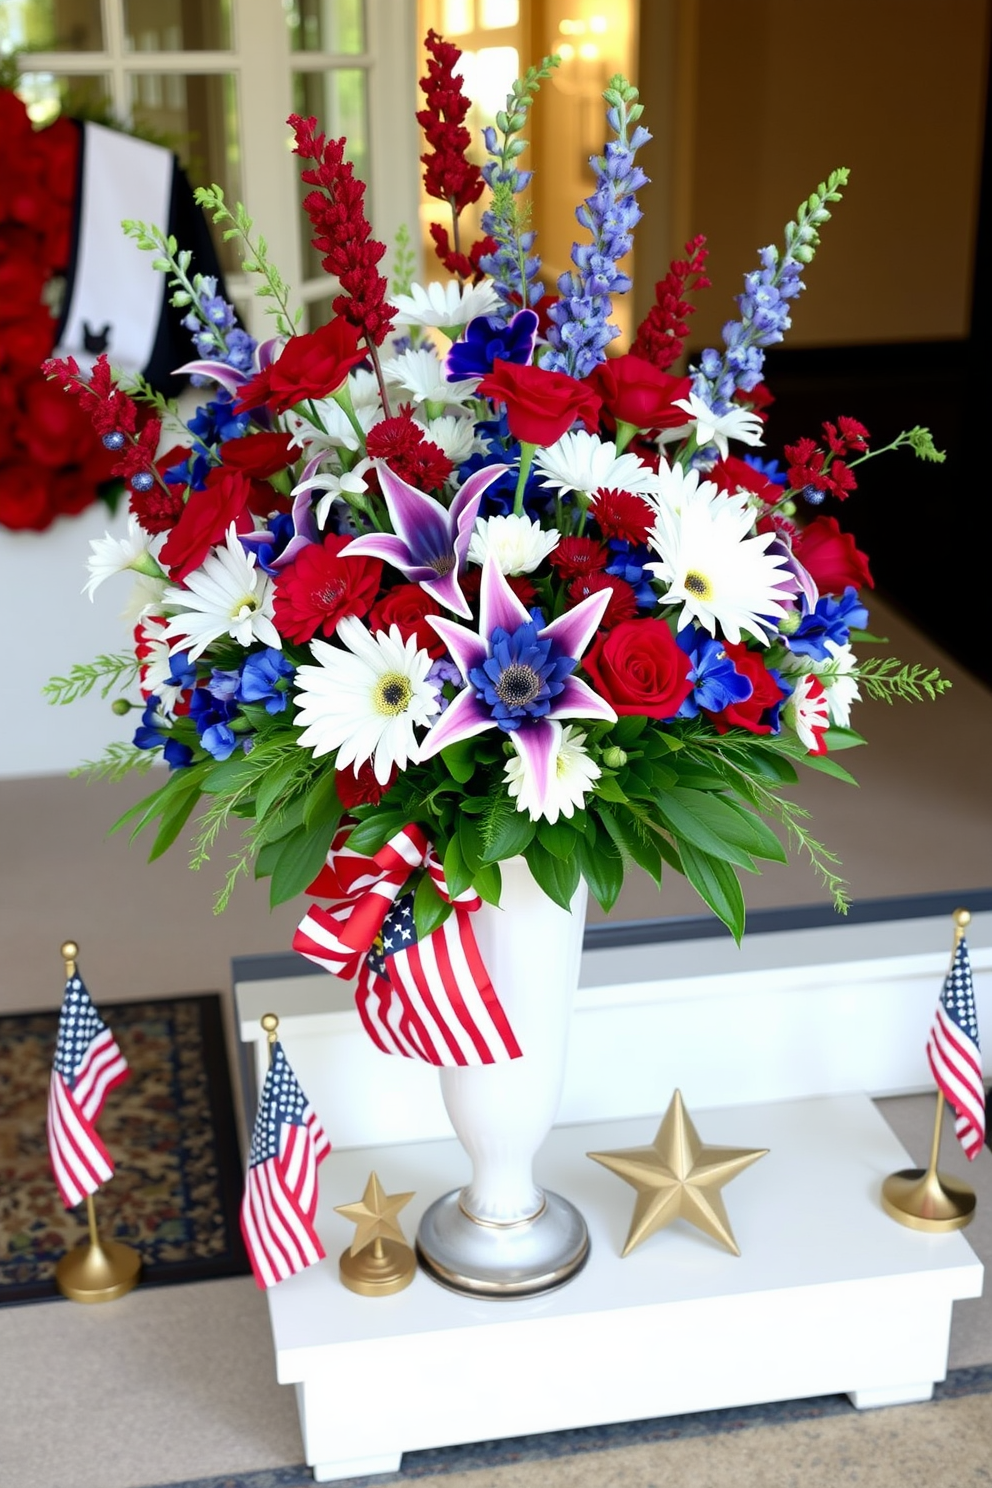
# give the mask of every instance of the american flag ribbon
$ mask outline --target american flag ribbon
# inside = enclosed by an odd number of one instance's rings
[[[294,936],[294,949],[333,973],[348,980],[357,977],[356,1003],[366,1031],[383,1052],[398,1054],[439,1066],[485,1065],[518,1058],[521,1050],[480,955],[470,919],[482,902],[472,889],[454,897],[449,894],[441,863],[420,827],[408,824],[371,859],[346,848],[347,829],[335,838],[324,869],[310,890],[340,901],[330,910],[312,904]],[[401,893],[412,871],[423,866],[439,894],[454,906],[452,914],[427,936],[418,935],[413,917],[413,893]]]
[[[94,1128],[109,1091],[128,1076],[128,1066],[111,1032],[97,1012],[79,975],[75,973],[67,980],[60,1017],[56,1049],[49,1089],[47,1124],[49,1154],[55,1180],[67,1209],[75,1206],[113,1176],[114,1166],[106,1147]]]
[[[318,1196],[316,1169],[330,1150],[330,1142],[293,1072],[278,1041],[272,1047],[270,1063],[261,1093],[253,1132],[241,1212],[241,1229],[257,1284],[265,1289],[323,1259],[326,1254],[313,1228]]]
[[[928,1040],[926,1051],[931,1070],[939,1088],[956,1113],[955,1132],[967,1157],[973,1160],[981,1149],[985,1134],[985,1096],[976,1008],[970,962],[965,938],[961,935],[956,946],[951,967],[945,980]]]

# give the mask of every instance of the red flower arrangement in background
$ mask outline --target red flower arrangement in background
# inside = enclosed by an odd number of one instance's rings
[[[49,285],[68,266],[78,143],[77,128],[64,117],[39,132],[34,130],[23,102],[12,91],[0,90],[0,527],[44,531],[59,515],[79,513],[106,491],[113,478],[114,454],[102,446],[84,409],[45,380],[40,363],[53,351],[57,324],[45,295]]]

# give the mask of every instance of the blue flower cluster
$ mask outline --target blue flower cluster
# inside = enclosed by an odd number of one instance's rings
[[[189,312],[181,323],[191,334],[194,345],[200,357],[224,363],[239,371],[246,372],[252,370],[257,343],[253,337],[239,326],[233,307],[217,294],[217,282],[214,276],[202,276],[196,282],[198,293],[197,307]],[[193,383],[197,386],[203,385],[211,379],[193,377]]]
[[[483,129],[484,146],[491,158],[482,166],[482,175],[492,194],[492,206],[481,215],[482,232],[494,239],[497,245],[495,252],[480,257],[480,266],[492,279],[503,306],[502,317],[507,319],[522,307],[532,307],[544,296],[544,286],[537,278],[541,265],[540,257],[531,253],[536,239],[534,231],[520,232],[517,211],[514,201],[529,185],[534,172],[518,170],[512,163],[513,142],[505,141],[502,151],[498,145],[496,128],[488,126]]]
[[[689,678],[693,685],[693,690],[681,705],[676,716],[680,718],[696,718],[703,709],[711,712],[720,712],[727,707],[747,700],[753,692],[753,685],[749,679],[738,673],[731,658],[727,655],[722,642],[712,637],[704,630],[690,624],[682,629],[676,636],[677,644],[693,663]]]
[[[635,152],[652,138],[648,131],[638,125],[628,137],[629,123],[640,114],[640,106],[627,107],[637,99],[636,89],[627,89],[608,110],[607,121],[617,138],[607,144],[605,155],[591,160],[597,179],[596,191],[576,210],[577,220],[592,233],[592,244],[573,246],[572,259],[578,272],[562,274],[557,282],[560,298],[548,311],[552,323],[548,336],[552,349],[541,362],[543,369],[565,373],[579,379],[587,377],[605,357],[605,348],[621,331],[609,322],[612,296],[630,291],[632,281],[617,265],[632,249],[633,230],[642,215],[633,193],[648,183],[647,175],[634,163]]]
[[[234,413],[234,398],[223,389],[218,388],[216,397],[205,405],[198,407],[194,416],[188,420],[187,427],[194,437],[194,443],[187,458],[165,471],[165,478],[170,484],[187,485],[194,490],[203,490],[208,472],[217,462],[214,452],[221,443],[243,437],[248,431],[252,416],[250,412]]]
[[[239,670],[212,669],[211,678],[198,687],[196,668],[185,653],[175,653],[170,659],[170,682],[191,692],[189,713],[203,749],[217,761],[227,760],[239,746],[247,754],[253,746],[253,734],[242,712],[242,704],[261,704],[271,716],[284,711],[288,701],[288,679],[292,677],[294,668],[278,649],[268,647],[261,651],[249,654]],[[164,746],[164,759],[171,768],[181,768],[192,763],[193,749],[175,737],[170,726],[159,716],[160,698],[154,694],[148,700],[132,743],[141,750]]]
[[[745,276],[745,291],[736,299],[742,318],[723,326],[724,350],[722,354],[711,347],[703,352],[693,381],[693,391],[717,413],[726,412],[737,390],[751,392],[762,379],[764,362],[764,348],[780,342],[791,325],[788,302],[799,295],[805,287],[800,277],[802,265],[788,254],[780,256],[776,247],[771,245],[759,251],[761,267]]]
[[[851,628],[863,629],[868,623],[868,612],[861,602],[855,587],[847,587],[840,599],[827,595],[821,596],[813,610],[806,610],[795,631],[782,637],[791,651],[809,656],[813,660],[827,660],[831,654],[826,645],[827,640],[838,648],[848,644]]]
[[[468,323],[462,339],[451,344],[445,359],[446,380],[453,382],[484,376],[491,372],[497,359],[519,365],[529,364],[534,348],[538,327],[538,316],[533,310],[519,310],[507,323],[497,315],[476,317]]]
[[[564,681],[576,669],[576,659],[562,655],[553,655],[554,647],[551,637],[539,638],[534,620],[519,626],[511,633],[500,627],[494,629],[490,641],[492,653],[481,666],[470,669],[467,680],[475,687],[478,700],[490,708],[494,722],[504,731],[513,732],[528,718],[548,715],[552,699],[563,691]]]

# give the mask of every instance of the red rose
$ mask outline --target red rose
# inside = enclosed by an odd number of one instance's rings
[[[365,359],[366,351],[359,346],[360,331],[354,326],[339,316],[312,333],[294,336],[286,344],[277,360],[242,387],[234,411],[243,411],[265,404],[273,413],[280,413],[307,399],[319,399],[337,390],[346,381],[349,371]]]
[[[257,432],[247,436],[223,442],[218,449],[222,464],[229,469],[263,480],[292,463],[290,448],[292,435],[280,433]]]
[[[634,619],[621,622],[607,634],[599,633],[582,664],[592,679],[598,692],[621,715],[647,716],[662,719],[672,718],[692,689],[690,659],[678,646],[666,622],[656,619]]]
[[[818,516],[800,531],[793,543],[794,554],[811,575],[821,594],[842,594],[847,587],[860,588],[865,585],[874,588],[874,581],[870,573],[867,556],[857,548],[853,535],[840,529],[836,518],[829,516]]]
[[[330,534],[320,543],[309,544],[301,550],[292,564],[281,570],[277,576],[274,620],[281,637],[300,644],[310,641],[319,628],[327,636],[332,636],[341,618],[352,615],[363,617],[368,614],[381,582],[382,564],[380,560],[356,555],[340,557],[341,550],[351,539],[347,537]]]
[[[673,376],[659,370],[653,363],[629,352],[623,356],[611,357],[599,365],[585,381],[601,399],[605,408],[615,421],[632,425],[638,429],[676,428],[685,424],[688,416],[684,410],[674,406],[675,400],[687,398],[691,389],[691,378]]]
[[[768,477],[738,457],[728,456],[713,465],[706,478],[716,483],[719,490],[733,494],[741,488],[770,505],[777,503],[785,492],[785,484],[772,482]]]
[[[179,583],[191,572],[202,564],[211,548],[224,540],[230,524],[234,522],[238,532],[251,532],[253,524],[247,507],[253,486],[243,474],[216,469],[212,471],[204,490],[191,492],[190,497],[164,545],[159,556],[160,563],[168,569],[174,582]]]
[[[590,432],[595,428],[602,400],[589,386],[563,373],[547,371],[538,367],[513,364],[497,358],[490,373],[481,380],[478,389],[480,395],[505,404],[510,432],[513,438],[523,443],[548,446],[552,444],[568,431],[579,418]]]
[[[444,654],[447,645],[426,621],[426,615],[440,615],[442,611],[435,601],[418,583],[405,583],[398,585],[377,601],[369,613],[368,624],[373,633],[397,626],[404,642],[414,636],[418,647],[437,660]]]
[[[96,440],[89,420],[80,410],[76,401],[66,396],[61,390],[38,375],[30,380],[23,389],[24,423],[22,436],[25,449],[37,463],[54,468],[81,462],[89,455]]]
[[[13,530],[43,530],[50,525],[55,513],[50,503],[47,484],[43,475],[33,464],[12,462],[0,467],[0,524]]]
[[[749,698],[739,703],[730,705],[717,714],[706,710],[718,733],[725,733],[733,725],[756,734],[769,734],[778,720],[772,710],[788,696],[788,691],[781,687],[768,670],[760,654],[750,650],[742,643],[724,643],[724,650],[731,659],[736,672],[752,682],[752,692]]]

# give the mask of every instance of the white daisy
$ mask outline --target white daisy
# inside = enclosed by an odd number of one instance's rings
[[[141,574],[136,574],[130,593],[120,616],[121,619],[133,625],[147,616],[160,613],[162,608],[162,597],[168,582],[164,575],[160,579]]]
[[[659,511],[659,520],[665,521],[668,516],[678,517],[686,505],[696,502],[708,503],[719,497],[719,489],[714,482],[705,480],[695,468],[684,469],[679,463],[671,467],[662,459],[657,476],[656,493],[656,505]]]
[[[805,656],[789,655],[780,663],[781,670],[787,674],[803,671],[817,676],[824,687],[831,722],[841,727],[849,727],[852,704],[862,699],[856,677],[851,675],[857,669],[857,660],[849,643],[842,646],[827,638],[824,644],[830,655],[826,658],[817,661]]]
[[[175,706],[184,689],[173,681],[170,665],[171,649],[165,635],[167,621],[163,616],[149,616],[140,627],[140,640],[148,649],[140,664],[140,678],[142,694],[146,697],[156,695],[159,699],[161,714],[169,721],[175,717]]]
[[[676,400],[675,406],[685,409],[692,419],[698,445],[701,450],[711,444],[715,444],[722,458],[726,458],[729,451],[728,440],[733,439],[752,446],[763,444],[763,425],[759,416],[748,409],[732,407],[726,413],[717,415],[694,393],[690,393],[687,399]]]
[[[425,349],[411,349],[383,364],[383,374],[385,382],[399,387],[411,396],[415,404],[426,402],[442,406],[463,403],[473,395],[480,379],[476,378],[451,382],[446,381],[444,366],[433,351]]]
[[[385,785],[395,764],[401,771],[419,758],[415,727],[428,725],[441,710],[436,690],[425,678],[433,663],[427,651],[418,650],[414,636],[404,643],[396,625],[372,635],[358,618],[350,615],[339,622],[335,636],[348,650],[315,639],[310,644],[318,666],[303,665],[296,670],[298,725],[304,729],[297,743],[313,750],[315,758],[337,750],[336,767],[356,769],[372,758],[375,778]]]
[[[784,554],[769,555],[765,550],[776,540],[773,532],[750,537],[753,519],[745,499],[715,492],[712,482],[683,483],[685,498],[676,512],[664,500],[649,542],[663,561],[645,566],[670,588],[658,601],[662,606],[681,605],[677,626],[680,631],[691,619],[716,636],[717,628],[730,643],[739,643],[744,628],[764,644],[787,612],[782,603],[789,578]]]
[[[363,442],[359,440],[356,430],[341,406],[331,398],[313,401],[313,410],[319,423],[299,411],[308,407],[303,403],[295,410],[283,416],[285,427],[294,437],[293,443],[310,454],[321,448],[332,449],[342,447],[350,451],[357,451]],[[383,415],[376,389],[376,401],[353,399],[354,411],[358,422],[366,436],[374,424],[382,419]]]
[[[411,285],[411,295],[398,294],[393,296],[390,303],[398,312],[398,319],[403,325],[433,327],[449,330],[459,330],[474,318],[493,314],[499,307],[500,301],[492,280],[485,279],[477,285],[461,285],[456,279],[446,283],[432,282],[425,288],[418,284]]]
[[[571,818],[575,810],[584,806],[585,796],[602,772],[584,749],[585,736],[577,727],[552,721],[550,725],[556,732],[556,762],[546,782],[543,803],[538,782],[527,772],[523,758],[517,752],[505,763],[504,774],[509,794],[516,802],[517,810],[528,812],[533,822],[543,817],[553,824],[560,815]],[[511,741],[515,743],[515,735],[509,734]]]
[[[82,592],[88,594],[92,603],[96,590],[103,581],[114,574],[130,570],[155,578],[164,579],[165,575],[153,556],[148,536],[134,517],[129,516],[126,535],[122,538],[116,538],[106,531],[104,539],[90,539],[91,552],[87,562],[89,577]]]
[[[273,623],[274,589],[269,576],[256,567],[256,555],[245,551],[232,522],[228,530],[226,545],[214,548],[202,565],[187,576],[182,587],[169,587],[162,598],[175,611],[164,634],[169,638],[177,639],[172,651],[189,649],[191,660],[196,660],[214,640],[226,635],[246,648],[256,639],[266,646],[281,649],[281,640]]]
[[[433,419],[423,418],[419,420],[428,439],[439,447],[453,465],[458,466],[478,452],[485,452],[488,447],[476,433],[474,421],[470,415],[444,415]]]
[[[510,514],[476,519],[468,551],[468,560],[482,567],[488,554],[492,554],[501,572],[506,575],[520,575],[534,571],[558,544],[561,535],[556,528],[543,530],[539,523],[523,515]]]
[[[653,496],[657,486],[657,478],[652,470],[634,454],[628,453],[617,456],[615,444],[585,431],[568,432],[549,447],[537,451],[534,458],[535,469],[544,477],[544,484],[563,492],[576,491],[589,494],[600,489],[613,489]]]

